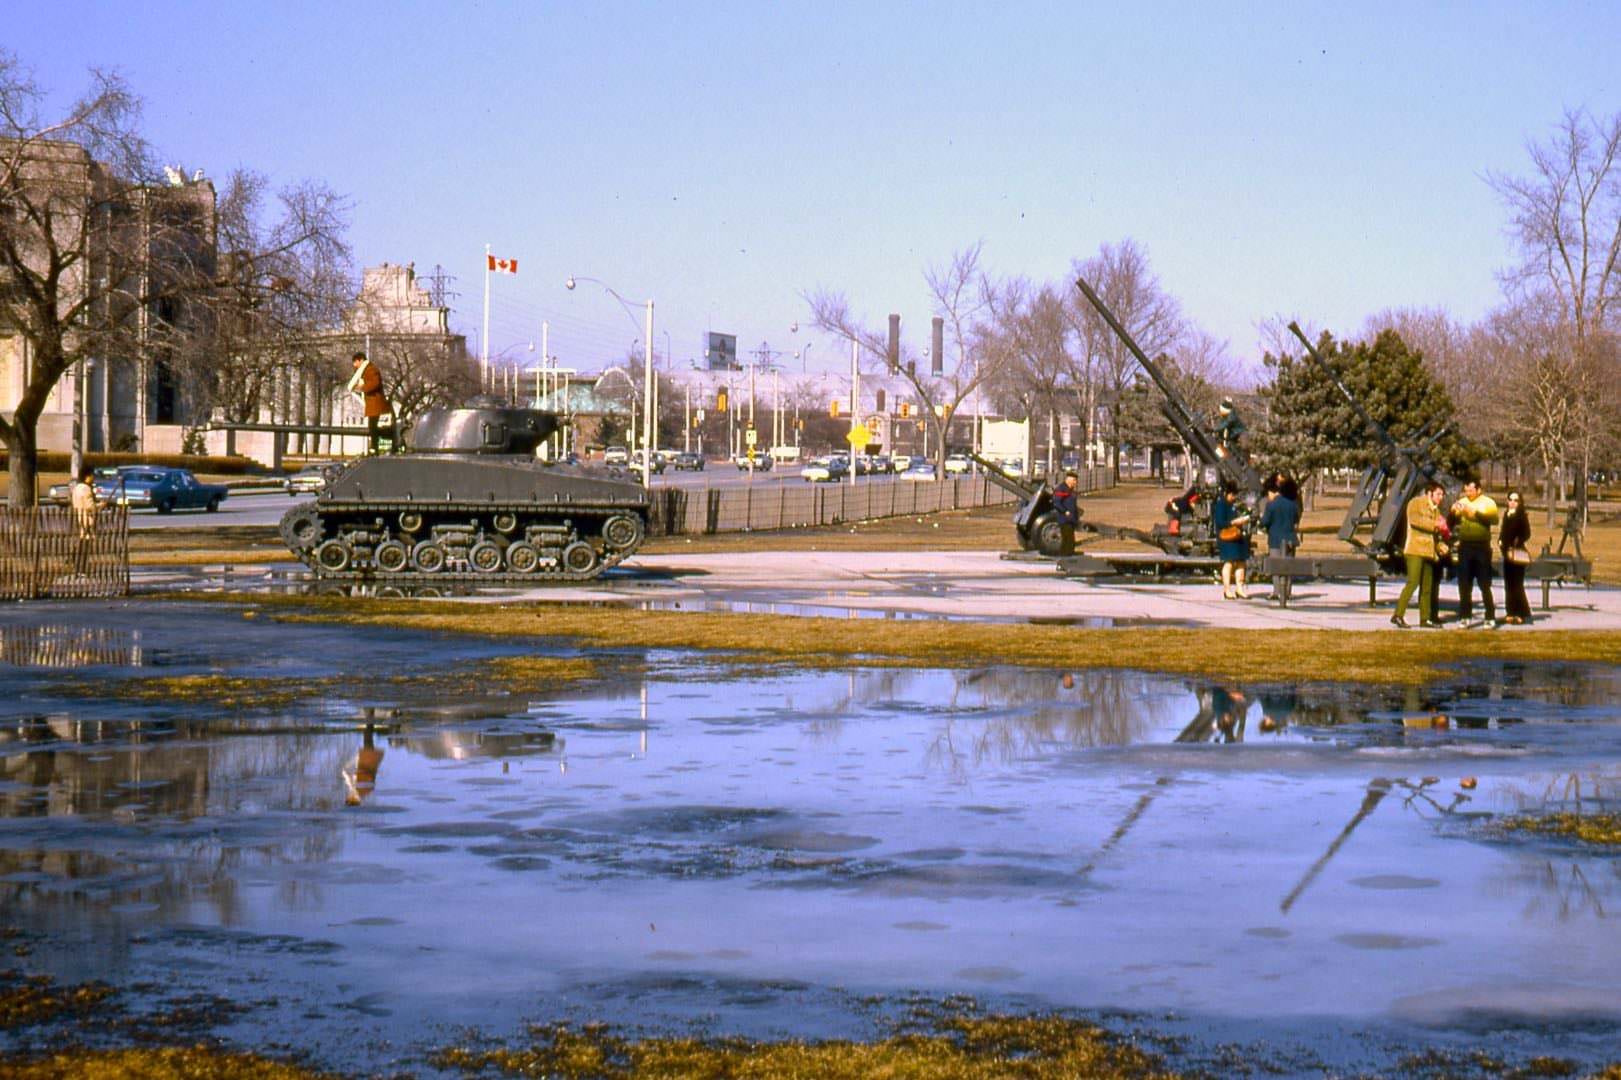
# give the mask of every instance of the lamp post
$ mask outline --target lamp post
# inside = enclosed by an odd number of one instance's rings
[[[650,487],[652,474],[651,463],[652,445],[655,429],[652,419],[653,409],[653,380],[652,353],[654,301],[650,297],[645,303],[645,325],[642,339],[644,343],[644,384],[643,403],[642,478],[644,486]],[[605,283],[595,278],[570,276],[565,282],[565,288],[571,291],[582,281],[595,283],[616,300],[634,324],[633,304]]]

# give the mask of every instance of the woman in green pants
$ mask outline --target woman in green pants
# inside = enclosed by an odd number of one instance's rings
[[[1440,626],[1432,607],[1433,582],[1437,557],[1436,534],[1440,519],[1439,507],[1444,497],[1444,490],[1441,484],[1433,482],[1422,493],[1412,498],[1406,506],[1407,533],[1404,551],[1407,573],[1407,579],[1398,600],[1391,623],[1404,629],[1408,626],[1404,617],[1414,592],[1418,594],[1421,625],[1428,627]]]

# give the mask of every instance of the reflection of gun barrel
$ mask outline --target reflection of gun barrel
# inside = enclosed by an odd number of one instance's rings
[[[1143,815],[1155,799],[1171,782],[1171,777],[1160,777],[1155,780],[1155,787],[1144,793],[1113,831],[1100,846],[1091,859],[1076,872],[1081,875],[1089,874],[1108,852],[1121,841],[1135,824]]]
[[[1377,778],[1369,783],[1363,802],[1357,812],[1331,843],[1325,852],[1313,863],[1293,889],[1280,903],[1280,912],[1287,913],[1292,905],[1321,872],[1354,831],[1373,811],[1390,791],[1393,783],[1387,779]]]

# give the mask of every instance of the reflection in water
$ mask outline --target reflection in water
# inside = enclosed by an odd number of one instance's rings
[[[659,649],[587,686],[515,697],[337,699],[238,716],[208,703],[91,700],[53,689],[97,674],[0,670],[0,689],[30,713],[0,720],[0,909],[58,963],[129,982],[156,969],[203,981],[237,970],[254,997],[281,996],[293,1016],[346,1017],[353,1002],[388,995],[388,1038],[449,1007],[501,1025],[538,987],[568,991],[571,973],[664,974],[725,1025],[743,1011],[791,1028],[796,997],[767,990],[742,1005],[706,993],[718,972],[759,987],[790,974],[804,984],[955,990],[992,971],[1035,1001],[1264,1015],[1279,1002],[1322,1002],[1356,1017],[1377,1016],[1415,981],[1549,977],[1612,986],[1621,950],[1605,921],[1621,902],[1621,861],[1533,837],[1501,838],[1483,828],[1497,811],[1611,807],[1621,792],[1621,684],[1608,669],[1561,669],[1584,690],[1510,668],[1468,668],[1451,684],[1417,691],[1214,684],[1125,671],[862,669],[721,676],[682,653]],[[199,640],[219,640],[217,672],[337,679],[328,657],[361,649],[378,688],[451,643],[400,634],[259,638],[229,654],[248,627],[210,613]],[[1495,718],[1487,727],[1404,732],[1405,715]],[[176,644],[143,631],[144,650]],[[1472,803],[1459,780],[1479,775]]]
[[[0,625],[0,662],[20,667],[71,668],[98,665],[142,666],[143,661],[140,630],[74,625]]]

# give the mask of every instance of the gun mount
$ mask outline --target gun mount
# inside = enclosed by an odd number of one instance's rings
[[[1053,507],[1052,490],[1044,481],[1026,483],[1010,475],[997,464],[975,453],[969,453],[970,457],[992,483],[1021,500],[1020,508],[1014,515],[1013,522],[1022,549],[1053,557],[1061,553],[1061,530]],[[1161,538],[1142,530],[1085,521],[1084,517],[1076,527],[1078,532],[1086,532],[1105,537],[1130,539],[1161,547]]]
[[[1447,433],[1444,427],[1416,447],[1403,447],[1381,423],[1371,416],[1333,368],[1314,347],[1295,321],[1287,326],[1304,347],[1309,358],[1324,373],[1350,405],[1376,442],[1377,458],[1362,474],[1338,534],[1339,539],[1384,562],[1399,561],[1405,530],[1405,510],[1408,502],[1432,481],[1441,483],[1452,494],[1459,489],[1458,481],[1430,457],[1430,448]],[[1365,540],[1360,534],[1365,527],[1371,530]]]

